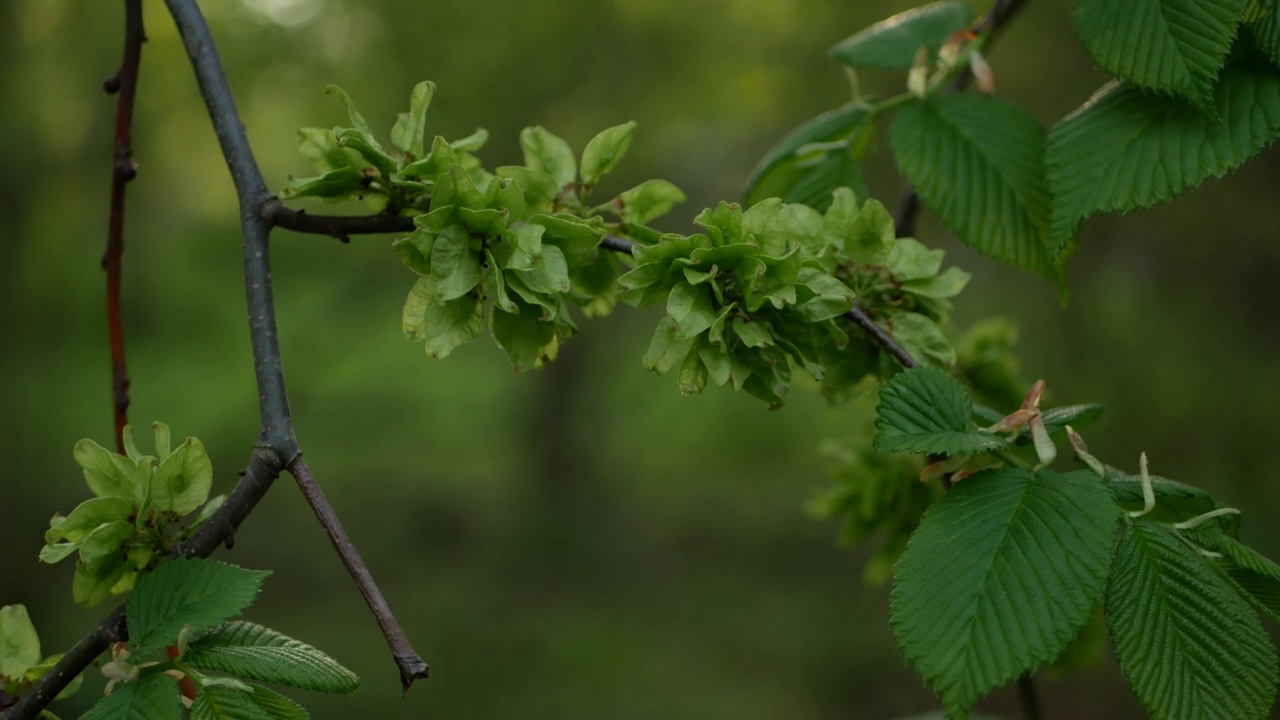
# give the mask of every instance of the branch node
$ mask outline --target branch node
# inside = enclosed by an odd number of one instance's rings
[[[117,73],[107,79],[103,83],[103,89],[106,94],[113,95],[119,92],[122,86],[121,75],[119,71]]]

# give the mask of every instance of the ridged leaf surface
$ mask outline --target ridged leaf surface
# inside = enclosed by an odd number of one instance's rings
[[[185,661],[196,668],[226,672],[239,677],[321,692],[350,693],[358,688],[359,681],[356,675],[321,651],[268,628],[248,622],[234,621],[219,626],[191,644]]]
[[[1096,213],[1148,208],[1163,203],[1212,177],[1220,177],[1247,161],[1280,136],[1280,70],[1260,62],[1246,61],[1226,69],[1214,95],[1215,119],[1178,100],[1153,97],[1128,84],[1109,84],[1078,110],[1060,122],[1050,134],[1047,156],[1049,182],[1053,195],[1051,253],[1058,258],[1070,254],[1081,222]]]
[[[1204,107],[1210,104],[1213,84],[1222,67],[1244,13],[1246,0],[1077,0],[1074,4],[1074,23],[1083,45],[1102,70],[1146,89],[1181,96]]]
[[[972,93],[957,93],[938,96],[900,111],[890,127],[889,137],[896,161],[921,198],[965,244],[995,259],[1056,279],[1047,255],[1050,207],[1044,167],[1045,131],[1025,110],[1003,99]]]
[[[1141,519],[1127,527],[1117,547],[1105,599],[1108,628],[1114,643],[1117,661],[1138,698],[1153,718],[1190,718],[1212,720],[1245,720],[1268,717],[1276,696],[1277,654],[1253,609],[1200,554],[1158,524]]]
[[[895,570],[895,584],[890,600],[891,623],[901,650],[942,697],[950,717],[965,717],[974,703],[987,692],[1055,659],[1086,625],[1104,588],[1119,511],[1097,476],[1082,472],[1063,474],[1015,469],[988,470],[959,482],[923,516]]]
[[[956,380],[937,369],[921,367],[900,372],[882,389],[875,424],[879,431],[873,441],[873,447],[882,452],[944,453],[949,454],[978,452],[1005,446],[1006,441],[1000,436],[974,429],[972,425],[972,400]]]
[[[967,26],[972,18],[972,11],[967,3],[948,0],[934,3],[903,12],[870,26],[832,47],[827,53],[852,67],[867,67],[891,69],[905,69],[912,66],[920,49],[925,47],[932,56],[953,32]]]

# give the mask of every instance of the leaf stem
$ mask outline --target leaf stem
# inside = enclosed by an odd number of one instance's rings
[[[1022,469],[1031,470],[1035,468],[1034,464],[1006,448],[999,448],[989,451],[991,455],[1011,466]]]
[[[1026,674],[1019,678],[1017,684],[1025,720],[1042,720],[1042,716],[1037,689],[1034,683],[1033,674]]]

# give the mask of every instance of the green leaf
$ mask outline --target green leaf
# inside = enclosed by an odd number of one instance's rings
[[[774,344],[773,335],[761,324],[735,316],[731,323],[732,330],[747,348],[763,348]]]
[[[938,274],[941,269],[945,254],[943,250],[931,249],[913,238],[898,238],[889,250],[887,266],[897,280],[904,281],[930,278]]]
[[[557,190],[573,182],[577,173],[576,162],[574,155],[567,142],[561,138],[552,134],[540,126],[524,128],[520,135],[520,141],[524,156],[525,164],[529,169],[550,175],[557,184]]]
[[[1156,206],[1213,177],[1221,177],[1252,157],[1280,136],[1280,72],[1259,63],[1241,62],[1224,71],[1214,96],[1215,120],[1176,100],[1150,97],[1129,84],[1110,84],[1052,129],[1046,160],[1053,197],[1051,254],[1065,259],[1074,249],[1074,240],[1082,221],[1099,212],[1126,211]]]
[[[281,694],[267,687],[253,683],[246,683],[254,690],[249,699],[272,720],[310,720],[310,715],[302,706]]]
[[[155,444],[158,455],[162,458],[168,457],[171,453],[171,437],[170,428],[164,423],[157,421],[151,425],[153,431]]]
[[[845,314],[851,309],[854,299],[854,292],[834,277],[810,268],[803,268],[800,273],[796,283],[812,292],[814,297],[799,304],[794,308],[796,314],[806,322],[819,322]]]
[[[45,542],[51,545],[60,540],[64,539],[72,543],[82,542],[88,534],[104,523],[128,519],[133,512],[133,507],[126,501],[113,497],[102,497],[84,501],[66,517],[51,525],[45,534]]]
[[[132,572],[126,559],[121,555],[110,555],[105,558],[91,571],[81,563],[77,563],[73,579],[73,598],[76,603],[89,607],[94,607],[111,595],[120,593],[128,590],[136,573]]]
[[[637,124],[632,121],[603,130],[590,140],[583,151],[580,174],[583,185],[590,187],[596,185],[603,176],[613,170],[630,147]]]
[[[944,333],[934,321],[920,313],[902,312],[891,315],[890,334],[909,354],[923,364],[941,368],[949,367],[955,363],[955,353]]]
[[[919,297],[935,299],[946,299],[954,297],[964,290],[971,278],[971,274],[957,267],[952,267],[933,277],[908,280],[901,283],[902,290]]]
[[[451,142],[450,145],[456,150],[466,152],[476,152],[483,148],[489,138],[489,131],[484,128],[477,128],[473,133],[465,137]]]
[[[974,429],[972,425],[972,400],[959,383],[941,371],[933,368],[919,367],[900,372],[881,390],[875,425],[879,431],[873,442],[873,447],[880,452],[897,452],[906,451],[924,454],[969,454],[1003,447],[1006,443],[1000,436]]]
[[[377,169],[383,178],[389,179],[398,173],[398,165],[369,134],[348,128],[344,129],[340,128],[335,131],[335,137],[341,146],[354,150],[358,153],[369,163]]]
[[[705,387],[709,375],[707,367],[703,363],[696,347],[687,353],[678,373],[677,378],[678,387],[681,394],[687,396],[701,392]]]
[[[484,285],[485,293],[497,308],[509,313],[517,312],[517,308],[507,293],[503,273],[490,251],[485,250],[486,260],[489,266],[489,272],[485,275]]]
[[[1116,548],[1105,600],[1107,622],[1119,664],[1140,702],[1156,718],[1268,718],[1276,698],[1277,654],[1254,611],[1201,556],[1157,524],[1140,518],[1127,527]]]
[[[524,372],[538,368],[554,357],[557,346],[554,327],[550,323],[538,321],[542,310],[525,302],[516,301],[516,312],[491,313],[490,326],[495,343],[506,352],[516,372]]]
[[[298,131],[297,146],[300,153],[322,174],[345,168],[362,169],[363,163],[355,153],[339,146],[332,130],[320,128],[303,128]]]
[[[1050,202],[1044,167],[1045,131],[1027,111],[1003,99],[975,93],[954,93],[934,97],[899,111],[890,128],[889,137],[897,163],[923,200],[964,243],[990,257],[1056,279],[1047,255]]]
[[[1275,620],[1280,620],[1280,565],[1226,534],[1214,530],[1203,531],[1183,531],[1194,541],[1205,549],[1218,553],[1223,557],[1216,559],[1216,564],[1232,581],[1241,594],[1253,603],[1264,613]]]
[[[868,120],[867,106],[857,103],[851,103],[819,115],[795,128],[770,149],[756,166],[746,184],[744,203],[749,207],[769,197],[779,197],[788,202],[798,202],[824,211],[831,204],[831,192],[837,187],[850,187],[861,197],[868,195],[861,165],[847,139]]]
[[[208,497],[212,485],[213,469],[201,441],[189,436],[177,449],[163,459],[151,477],[149,502],[153,508],[182,516],[200,507]]]
[[[179,720],[182,716],[182,707],[178,685],[174,680],[159,672],[144,673],[137,681],[119,687],[110,695],[104,697],[86,713],[79,720]]]
[[[453,300],[443,302],[433,298],[426,307],[422,330],[426,354],[430,357],[442,360],[458,347],[474,340],[483,329],[483,302],[470,294]]]
[[[354,167],[343,167],[328,172],[318,177],[289,180],[281,192],[281,197],[286,199],[290,198],[311,197],[326,199],[344,199],[368,191],[367,178],[361,169]]]
[[[52,564],[59,562],[72,554],[78,550],[78,544],[70,542],[49,544],[41,549],[38,556],[40,561],[45,563]]]
[[[64,657],[65,653],[58,653],[53,655],[46,657],[37,664],[30,667],[23,676],[23,681],[34,683],[52,671],[58,662]],[[76,694],[83,685],[84,673],[78,675],[55,696],[53,700],[64,700]]]
[[[547,244],[543,244],[540,254],[533,256],[533,267],[527,270],[521,269],[510,270],[533,292],[548,294],[557,294],[567,292],[570,288],[567,265],[564,254],[558,246]]]
[[[398,122],[392,132],[392,139],[400,149],[409,153],[415,158],[423,158],[425,150],[425,120],[427,111],[436,89],[435,84],[429,81],[422,81],[412,89],[409,114],[400,116],[404,123]]]
[[[947,1],[935,3],[907,11],[870,26],[831,48],[828,54],[851,66],[891,69],[906,69],[911,67],[920,48],[927,48],[935,58],[937,51],[952,33],[968,26],[972,19],[972,12],[967,3]]]
[[[716,320],[717,313],[713,305],[711,294],[706,285],[691,285],[687,283],[679,283],[671,291],[668,297],[667,310],[669,316],[677,327],[675,339],[693,338],[709,329]]]
[[[1144,518],[1154,522],[1177,523],[1218,509],[1222,506],[1208,493],[1196,487],[1161,477],[1152,475],[1150,479],[1157,505]],[[1141,476],[1127,474],[1109,466],[1106,470],[1105,484],[1124,510],[1141,510],[1144,506]],[[1213,526],[1233,534],[1238,533],[1239,515],[1232,514],[1218,517],[1213,520]]]
[[[1074,4],[1074,24],[1084,46],[1096,63],[1105,71],[1145,89],[1178,95],[1202,106],[1208,106],[1212,98],[1212,88],[1236,34],[1236,28],[1243,16],[1246,0],[1127,0],[1123,2],[1108,0],[1077,0]]]
[[[338,86],[334,85],[327,85],[324,93],[332,95],[339,101],[347,112],[350,120],[354,128],[368,137],[372,139],[373,135],[370,127],[363,117],[356,109],[353,102],[348,94]]]
[[[527,205],[534,209],[549,209],[560,188],[556,179],[547,173],[522,166],[503,166],[495,169],[495,174],[500,177],[513,179],[520,187],[524,194]]]
[[[1280,0],[1248,0],[1245,16],[1245,22],[1255,42],[1259,48],[1275,66],[1280,67]]]
[[[437,300],[448,301],[461,297],[471,291],[479,284],[481,267],[477,248],[473,248],[472,237],[462,225],[451,225],[436,237],[431,252],[431,268],[434,292]]]
[[[1053,407],[1042,412],[1042,419],[1048,432],[1052,434],[1065,430],[1067,425],[1072,425],[1076,430],[1085,427],[1093,423],[1104,411],[1104,406],[1094,403]]]
[[[73,451],[74,459],[83,469],[86,482],[93,493],[100,497],[113,497],[132,503],[140,502],[146,489],[135,480],[136,464],[124,457],[111,452],[89,439],[82,439],[75,446]]]
[[[618,199],[621,210],[620,214],[624,222],[637,225],[646,225],[652,220],[667,214],[675,205],[685,202],[687,198],[684,192],[668,180],[650,179],[620,194]]]
[[[238,677],[326,693],[352,693],[358,688],[359,680],[353,673],[319,650],[263,626],[241,621],[232,621],[219,626],[190,644],[188,654],[183,657],[187,663],[199,669],[226,672]]]
[[[163,564],[141,578],[127,601],[126,620],[135,654],[140,659],[174,642],[183,627],[189,625],[196,632],[211,627],[236,614],[252,603],[269,572],[248,570],[208,559],[192,558],[179,558]]]
[[[253,694],[239,689],[222,685],[206,685],[199,690],[191,709],[189,720],[271,720],[271,716],[253,700]]]
[[[595,251],[605,234],[605,230],[602,219],[598,216],[590,219],[580,218],[570,213],[563,213],[551,214],[540,213],[530,216],[529,221],[545,228],[542,238],[543,242],[554,244],[562,250],[567,260],[572,259],[570,264],[577,265],[586,259],[595,257]]]
[[[20,678],[30,668],[39,664],[41,660],[40,641],[25,606],[19,604],[0,607],[0,675],[12,679]]]
[[[220,494],[211,498],[203,504],[198,513],[191,517],[187,525],[188,531],[198,527],[210,518],[225,502],[227,498],[227,494]]]
[[[1091,474],[1002,469],[985,471],[961,481],[925,513],[895,569],[895,583],[890,599],[890,621],[904,654],[942,696],[950,717],[965,717],[975,701],[992,689],[1055,659],[1087,623],[1106,580],[1115,528],[1120,514],[1103,485]]]
[[[122,546],[133,537],[135,530],[134,523],[123,521],[114,521],[101,525],[87,535],[79,545],[80,557],[83,567],[90,571],[96,570],[108,557],[119,557]]]
[[[680,337],[678,324],[667,315],[659,323],[656,329],[649,348],[642,360],[645,369],[664,374],[683,361],[689,350],[694,347],[695,339],[691,337]]]
[[[402,327],[407,337],[416,340],[424,340],[426,336],[426,312],[434,297],[432,280],[428,275],[419,278],[410,290],[402,311]]]

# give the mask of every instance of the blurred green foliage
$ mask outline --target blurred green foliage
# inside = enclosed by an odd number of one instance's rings
[[[862,585],[863,551],[836,548],[836,521],[814,522],[803,507],[826,484],[820,442],[860,431],[866,419],[851,406],[829,411],[812,385],[797,384],[784,411],[765,413],[753,399],[723,391],[687,399],[640,365],[657,314],[626,309],[587,325],[546,371],[515,377],[501,351],[477,342],[438,364],[401,335],[399,312],[409,274],[380,237],[337,242],[277,232],[273,258],[282,346],[300,442],[433,676],[402,701],[388,651],[317,524],[284,477],[242,529],[226,560],[275,571],[254,619],[322,647],[365,679],[357,698],[299,697],[319,717],[611,718],[690,717],[893,717],[937,706],[892,645],[884,591]],[[205,5],[263,172],[275,188],[309,171],[293,145],[296,129],[341,121],[324,85],[337,82],[357,96],[369,121],[389,126],[413,83],[428,76],[439,84],[432,122],[449,138],[486,126],[494,139],[481,154],[495,166],[517,161],[519,128],[541,123],[580,148],[598,129],[633,119],[640,124],[627,162],[601,184],[607,194],[659,175],[687,190],[691,200],[662,222],[681,232],[700,208],[736,196],[756,161],[787,129],[849,99],[847,83],[824,49],[911,2],[812,0],[564,0],[530,3],[495,0],[230,0]],[[1109,412],[1086,436],[1098,455],[1135,458],[1145,449],[1159,474],[1204,487],[1251,514],[1241,536],[1272,557],[1280,550],[1280,525],[1262,520],[1280,508],[1269,447],[1279,391],[1274,277],[1280,270],[1280,152],[1273,148],[1236,174],[1150,213],[1090,220],[1070,273],[1072,303],[1063,310],[1044,281],[988,262],[954,242],[927,216],[918,235],[976,276],[956,308],[957,326],[997,313],[1020,324],[1019,369],[1024,379],[1047,378],[1054,404],[1103,400]],[[0,584],[0,602],[26,604],[48,653],[67,647],[99,618],[67,596],[67,569],[36,562],[49,516],[86,496],[70,450],[79,438],[111,439],[110,388],[101,274],[115,102],[99,89],[118,66],[124,13],[118,3],[15,0],[0,5],[0,118],[9,170],[0,181],[0,301],[8,311],[0,354],[5,549],[11,558]],[[149,1],[134,150],[141,174],[130,188],[124,273],[126,330],[136,425],[164,417],[177,433],[202,437],[213,461],[215,494],[230,489],[255,437],[258,417],[246,328],[234,194],[177,37],[160,3]],[[1049,124],[1084,101],[1101,81],[1070,32],[1070,3],[1044,0],[1023,12],[991,57],[999,90]],[[1043,691],[1056,717],[1134,717],[1137,711],[1118,672],[1056,678]],[[867,177],[872,193],[892,206],[901,185],[877,136]],[[864,88],[885,95],[902,89],[899,74],[863,77]],[[104,680],[93,676],[62,716],[89,704]],[[1015,698],[1004,692],[983,709],[1010,712]]]

